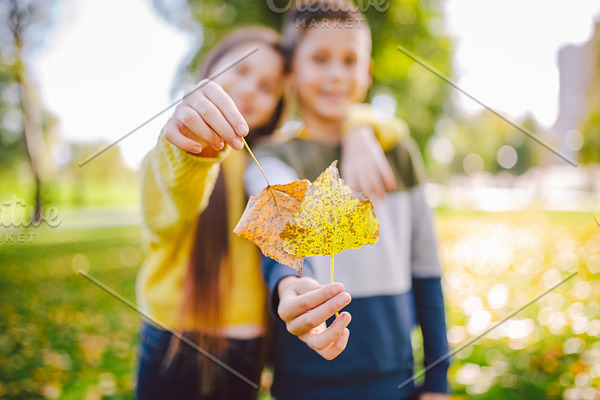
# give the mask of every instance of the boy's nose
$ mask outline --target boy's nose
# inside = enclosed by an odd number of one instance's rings
[[[339,61],[332,61],[329,65],[328,70],[327,68],[328,73],[328,77],[331,79],[335,79],[336,78],[341,79],[344,75],[345,73],[345,69],[343,63]]]

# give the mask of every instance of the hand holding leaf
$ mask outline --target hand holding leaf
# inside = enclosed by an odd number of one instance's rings
[[[379,236],[379,225],[373,211],[372,203],[360,192],[346,185],[340,178],[335,161],[317,179],[312,185],[307,181],[296,181],[286,185],[270,185],[264,172],[246,143],[247,149],[264,176],[268,186],[259,194],[251,197],[242,217],[234,231],[238,235],[249,239],[259,246],[264,254],[297,270],[301,276],[303,256],[326,255],[331,256],[331,281],[333,282],[334,255],[346,249],[375,243]],[[314,302],[315,291],[330,291],[334,289],[333,285],[320,288],[311,289],[310,293],[298,292],[290,285],[291,296],[284,295],[285,290],[282,286],[286,279],[293,279],[293,285],[307,284],[303,279],[286,278],[280,283],[279,292],[281,300],[279,313],[291,333],[295,334],[326,359],[333,359],[343,351],[347,344],[349,332],[346,327],[350,321],[349,315],[338,318],[327,329],[325,322],[329,315],[319,315],[327,310],[312,304],[305,299],[300,301],[300,297],[307,296]],[[335,292],[328,302],[340,302],[335,309],[340,309],[350,301],[350,296]],[[307,321],[323,321],[304,328],[297,324],[309,313],[313,314]]]

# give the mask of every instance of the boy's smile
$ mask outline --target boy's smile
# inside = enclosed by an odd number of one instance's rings
[[[313,27],[307,29],[294,56],[292,67],[292,78],[299,97],[303,118],[311,117],[330,122],[343,120],[346,116],[349,105],[363,100],[371,83],[370,64],[370,34],[367,28],[332,28],[325,19]]]

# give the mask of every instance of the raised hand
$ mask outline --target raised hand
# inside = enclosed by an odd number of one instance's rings
[[[177,106],[165,125],[164,132],[165,138],[171,143],[183,150],[196,154],[211,156],[223,149],[225,142],[237,151],[243,148],[243,141],[239,138],[246,135],[250,129],[232,99],[219,85],[211,81],[203,80],[193,88],[187,90],[181,103]]]

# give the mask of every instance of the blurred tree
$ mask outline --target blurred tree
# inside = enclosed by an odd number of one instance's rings
[[[398,51],[398,45],[401,44],[430,63],[445,74],[451,75],[451,40],[445,36],[439,0],[410,0],[399,2],[386,0],[375,2],[360,1],[355,3],[364,11],[372,30],[374,67],[373,76],[373,85],[367,100],[380,93],[390,94],[397,105],[396,114],[408,123],[414,137],[422,149],[432,135],[435,121],[442,111],[450,90],[447,84]],[[244,25],[262,24],[280,31],[284,12],[293,5],[293,0],[218,0],[181,0],[175,1],[151,0],[156,12],[168,22],[179,28],[190,29],[190,19],[201,24],[201,32],[195,31],[200,37],[198,49],[192,49],[192,55],[185,61],[188,74],[194,72],[206,52],[227,32]]]
[[[10,80],[10,75],[6,65],[0,64],[0,122],[0,157],[0,171],[3,176],[3,182],[10,177],[8,175],[14,173],[15,167],[19,162],[23,161],[26,150],[23,138],[23,131],[22,114],[18,105],[18,86]]]
[[[409,0],[400,2],[388,1],[389,9],[381,14],[371,7],[367,13],[373,32],[373,55],[374,63],[372,96],[382,91],[391,93],[397,103],[397,115],[406,121],[410,126],[412,135],[423,151],[428,141],[434,133],[435,122],[443,112],[443,108],[452,89],[449,85],[399,51],[398,44],[403,46],[426,61],[447,76],[452,76],[451,60],[452,54],[452,41],[445,34],[439,0]]]
[[[584,139],[584,143],[579,153],[579,158],[582,163],[600,163],[600,70],[600,21],[595,24],[595,31],[591,40],[592,58],[592,63],[595,67],[594,74],[591,80],[588,94],[590,107],[586,118],[580,128]]]
[[[431,141],[426,154],[433,177],[442,180],[453,174],[459,174],[481,172],[497,173],[503,171],[507,171],[513,174],[522,174],[539,162],[539,155],[543,148],[524,134],[496,116],[484,110],[480,113],[470,118],[463,117],[451,119],[445,115],[439,119],[436,125],[436,132]],[[533,132],[538,131],[533,116],[525,115],[515,122]],[[472,165],[470,169],[465,160],[469,155],[481,158],[480,169]],[[511,166],[510,159],[516,155],[516,161]],[[437,142],[441,140],[446,142],[441,145]],[[508,146],[503,151],[499,151],[503,146]]]
[[[42,186],[48,166],[40,103],[37,97],[37,91],[30,75],[26,60],[31,51],[38,45],[40,38],[45,36],[40,32],[48,27],[50,20],[48,12],[52,5],[50,1],[38,0],[0,0],[0,62],[3,66],[3,75],[6,79],[8,90],[18,89],[16,94],[18,106],[9,116],[15,121],[22,120],[25,143],[26,155],[35,183],[35,211],[33,218],[36,222],[41,218],[40,211],[42,207]],[[7,134],[11,129],[0,131],[3,135],[3,141],[7,140]],[[18,129],[18,122],[14,122],[14,127]]]
[[[127,186],[131,187],[135,187],[137,182],[137,176],[136,172],[126,166],[123,161],[120,151],[113,149],[104,153],[101,157],[96,158],[84,168],[79,167],[77,161],[85,158],[100,148],[104,148],[110,143],[102,141],[88,143],[69,143],[69,151],[71,160],[63,169],[61,175],[64,180],[72,183],[70,192],[68,195],[68,201],[73,205],[79,207],[88,204],[98,202],[98,191],[112,191],[122,187],[119,182],[123,183]],[[112,196],[117,198],[116,194]]]
[[[579,161],[586,164],[593,163],[600,163],[600,105],[594,109],[591,110],[586,120],[581,127],[581,131],[584,138],[584,142],[579,154]]]

